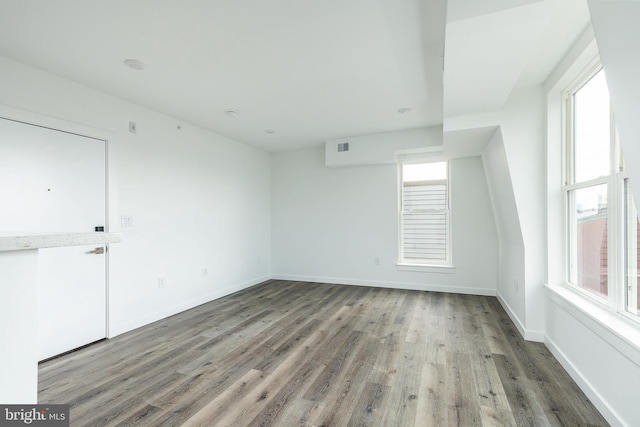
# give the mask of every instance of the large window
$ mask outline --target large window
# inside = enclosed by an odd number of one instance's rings
[[[640,291],[638,271],[638,267],[640,264],[640,233],[640,223],[634,200],[630,190],[629,180],[625,179],[624,183],[625,201],[625,260],[624,258],[625,268],[624,280],[625,282],[624,303],[626,311],[637,316],[640,315],[638,309],[640,305]]]
[[[408,264],[429,265],[448,265],[451,261],[449,237],[450,231],[448,161],[425,163],[404,163],[400,165],[401,186],[400,211],[400,262]]]
[[[599,69],[586,75],[574,88],[566,93],[566,130],[565,183],[564,187],[567,217],[567,260],[566,279],[569,284],[618,311],[633,315],[638,314],[638,220],[626,173],[610,106],[609,95],[603,70]]]

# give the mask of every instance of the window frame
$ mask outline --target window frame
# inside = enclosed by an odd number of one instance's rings
[[[398,259],[397,266],[398,270],[450,273],[454,273],[452,241],[452,217],[451,194],[452,190],[451,181],[451,163],[450,159],[436,158],[424,158],[420,157],[407,160],[398,161]],[[445,252],[445,260],[431,259],[426,259],[423,263],[413,258],[405,258],[404,249],[404,217],[405,211],[403,203],[404,189],[404,165],[421,164],[431,164],[434,163],[446,163],[446,205]]]
[[[609,175],[575,183],[575,116],[574,95],[604,68],[596,57],[562,93],[562,185],[562,207],[564,214],[563,222],[564,226],[563,251],[564,255],[563,268],[564,284],[579,295],[601,306],[613,311],[636,324],[640,324],[640,315],[631,313],[627,309],[628,290],[626,270],[627,262],[626,207],[627,209],[626,188],[630,180],[624,166],[623,157],[610,100],[609,105],[610,124],[609,129]],[[572,244],[576,242],[576,231],[574,226],[576,222],[574,205],[571,200],[572,195],[578,190],[602,184],[607,184],[607,258],[607,279],[608,291],[606,297],[597,295],[572,282],[577,266],[572,264],[573,259]]]
[[[631,285],[629,282],[629,262],[628,241],[630,235],[636,235],[636,251],[638,243],[638,214],[637,207],[633,205],[634,217],[635,221],[632,221],[633,226],[629,227],[629,215],[631,209],[629,206],[629,195],[631,195],[631,201],[635,202],[632,192],[629,178],[625,177],[622,181],[623,188],[622,188],[624,200],[623,201],[623,209],[624,243],[623,241],[624,249],[623,270],[622,275],[624,292],[621,293],[623,299],[621,302],[625,312],[634,319],[638,319],[640,315],[640,304],[638,304],[638,287],[637,278]],[[632,295],[635,301],[633,312],[630,310],[628,300]],[[636,252],[635,263],[635,269],[637,275],[639,266]],[[633,232],[628,231],[632,228]]]

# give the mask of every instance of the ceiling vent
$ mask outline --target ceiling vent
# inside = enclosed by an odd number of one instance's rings
[[[349,142],[342,142],[337,144],[337,151],[340,152],[345,152],[349,151]]]

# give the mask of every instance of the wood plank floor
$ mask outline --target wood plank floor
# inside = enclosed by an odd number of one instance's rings
[[[496,299],[489,297],[283,281],[270,281],[39,365],[39,403],[70,403],[71,426],[385,426],[599,426],[608,425],[543,344],[524,341]]]

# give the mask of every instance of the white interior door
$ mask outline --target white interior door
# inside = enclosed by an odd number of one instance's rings
[[[0,234],[6,235],[77,232],[94,232],[96,226],[105,226],[105,213],[106,141],[4,119],[0,120]],[[63,248],[41,249],[39,253],[39,287],[38,291],[40,359],[44,359],[106,337],[106,253],[105,247],[77,246]]]

